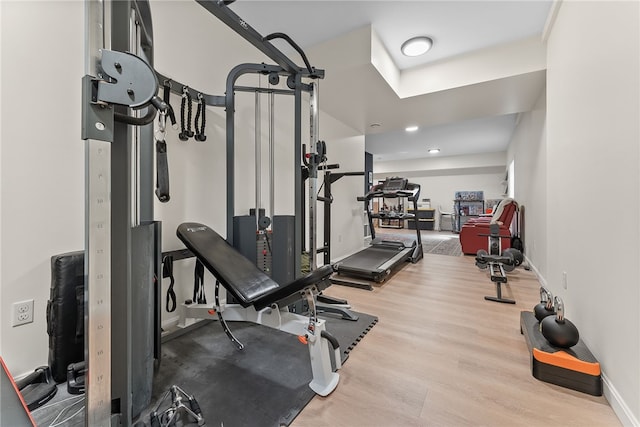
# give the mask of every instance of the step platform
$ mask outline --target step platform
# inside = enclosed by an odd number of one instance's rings
[[[531,364],[532,374],[536,379],[585,393],[596,396],[602,396],[602,382],[600,364],[581,340],[574,346],[568,349],[555,347],[549,344],[539,329],[539,323],[532,312],[522,311],[520,324],[521,332],[524,336],[531,355]]]

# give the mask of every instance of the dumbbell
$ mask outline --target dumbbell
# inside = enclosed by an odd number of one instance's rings
[[[535,316],[539,323],[546,317],[556,314],[555,313],[553,302],[553,296],[545,287],[540,287],[540,303],[535,306],[533,310]]]
[[[554,299],[554,305],[556,309],[556,316],[548,316],[543,319],[540,324],[542,334],[552,346],[564,348],[570,348],[579,342],[579,333],[577,328],[574,324],[564,317],[564,307],[562,299],[556,296]]]
[[[509,272],[513,271],[516,267],[516,260],[515,260],[513,252],[508,252],[510,251],[506,250],[502,252],[501,256],[510,259],[510,261],[508,262],[503,262],[503,267],[505,271],[505,272]]]
[[[515,248],[508,248],[503,251],[502,255],[505,256],[510,256],[514,259],[515,265],[516,267],[522,264],[524,257],[522,253],[522,252]]]
[[[488,265],[488,263],[482,258],[488,254],[486,250],[477,250],[476,262],[476,266],[481,269],[486,269]]]

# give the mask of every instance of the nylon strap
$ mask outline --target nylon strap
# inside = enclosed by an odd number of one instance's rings
[[[194,287],[193,302],[200,304],[207,304],[205,293],[204,286],[204,265],[197,259],[194,272]]]
[[[165,203],[170,200],[169,185],[168,157],[167,152],[167,143],[163,140],[156,140],[156,187],[155,194],[160,202]]]
[[[172,312],[176,310],[176,295],[174,289],[175,279],[173,273],[173,261],[174,261],[172,256],[166,256],[163,260],[163,267],[162,278],[170,278],[170,284],[168,290],[167,289],[166,308],[167,312]]]
[[[166,81],[164,85],[163,100],[168,107],[167,111],[167,115],[169,116],[172,126],[176,126],[176,120],[175,113],[170,103],[170,96],[171,88],[170,83],[169,85]]]

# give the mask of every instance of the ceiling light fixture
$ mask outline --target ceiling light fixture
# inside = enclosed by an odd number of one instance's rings
[[[409,126],[405,128],[405,131],[409,132],[413,132],[418,130],[418,126],[412,125],[414,126]]]
[[[431,49],[433,42],[431,38],[424,36],[420,36],[418,37],[414,37],[406,41],[402,44],[401,49],[402,53],[406,56],[413,57],[422,55]]]
[[[428,149],[428,153],[435,154],[435,153],[439,153],[440,151],[440,149],[438,148],[430,148],[432,149]]]

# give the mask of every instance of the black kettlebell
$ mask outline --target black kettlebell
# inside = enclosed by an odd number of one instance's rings
[[[541,321],[541,330],[543,335],[553,347],[570,348],[579,342],[579,334],[578,330],[574,324],[564,317],[564,308],[562,299],[556,296],[554,299],[554,304],[556,308],[556,316],[548,316]]]
[[[535,316],[539,323],[546,317],[556,314],[555,313],[553,302],[553,297],[551,293],[544,287],[540,287],[540,303],[535,306],[533,310]]]

